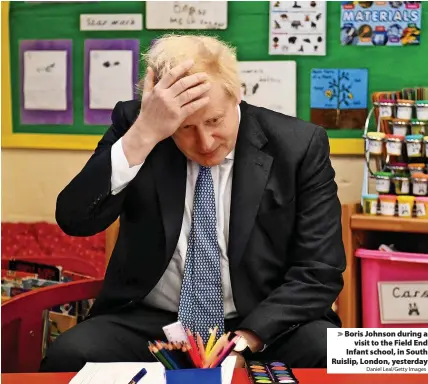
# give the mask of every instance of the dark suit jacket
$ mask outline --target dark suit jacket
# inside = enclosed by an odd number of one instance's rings
[[[228,253],[234,301],[238,312],[243,320],[240,327],[255,331],[265,343],[269,343],[300,324],[322,318],[341,324],[337,317],[330,308],[343,286],[342,272],[345,268],[345,258],[341,235],[341,210],[334,178],[335,174],[330,162],[328,137],[323,129],[306,122],[241,102],[241,118],[234,160]],[[140,106],[139,101],[119,102],[112,113],[112,124],[99,143],[94,153],[83,169],[60,194],[57,201],[56,218],[59,225],[68,235],[87,236],[103,231],[120,216],[120,233],[107,270],[103,288],[92,309],[91,316],[119,310],[142,300],[160,279],[172,258],[180,233],[185,201],[186,173],[186,159],[170,138],[159,143],[150,154],[137,175],[123,191],[116,195],[111,195],[111,147],[132,125],[138,114]]]

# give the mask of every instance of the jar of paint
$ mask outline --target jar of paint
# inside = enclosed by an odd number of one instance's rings
[[[401,176],[408,176],[408,167],[406,163],[392,163],[388,165],[388,169],[394,174],[392,175]]]
[[[410,179],[411,178],[407,177],[394,176],[392,179],[395,191],[395,194],[400,195],[406,195],[410,193]]]
[[[412,175],[416,173],[423,173],[425,168],[425,164],[423,163],[414,163],[412,164],[408,164],[408,168],[410,173],[410,175]]]
[[[396,201],[397,197],[394,195],[381,195],[379,196],[380,206],[380,211],[381,215],[386,216],[393,216],[395,215],[395,211]]]
[[[421,120],[428,120],[428,100],[419,100],[415,102],[416,106],[416,110],[417,118]]]
[[[403,217],[412,217],[413,212],[413,208],[415,200],[415,196],[398,196],[397,198],[398,216]]]
[[[428,218],[428,197],[423,197],[417,196],[415,199],[415,208],[416,217],[419,218]]]
[[[412,119],[411,122],[411,134],[414,135],[423,135],[426,131],[426,127],[428,123],[428,121],[425,121],[416,119]]]
[[[397,112],[396,117],[402,119],[410,120],[412,117],[412,112],[414,104],[414,100],[408,100],[400,99],[402,100],[397,100]]]
[[[410,121],[401,119],[393,118],[395,119],[390,120],[389,123],[392,127],[392,132],[394,135],[405,136],[409,133],[409,131]]]
[[[383,148],[383,144],[385,136],[385,133],[379,132],[369,132],[365,138],[368,143],[368,149],[369,153],[378,155],[382,154]]]
[[[407,152],[407,156],[412,158],[417,157],[422,157],[423,149],[422,145],[423,141],[423,136],[421,135],[409,135],[405,137],[405,139]]]
[[[392,173],[390,172],[377,172],[375,173],[376,185],[376,191],[379,193],[388,193],[390,192]]]
[[[386,149],[388,154],[392,156],[401,156],[402,152],[402,148],[404,137],[405,136],[398,135],[394,135],[388,134],[390,135],[386,135]]]
[[[377,214],[378,202],[378,195],[376,194],[367,194],[362,196],[363,200],[363,214],[370,215],[375,215]]]
[[[423,173],[416,173],[411,176],[412,183],[412,187],[413,195],[422,196],[426,196],[428,192],[428,175]]]
[[[375,103],[375,106],[378,106],[379,116],[380,117],[386,118],[390,117],[389,118],[393,117],[393,109],[395,105],[395,101],[393,100],[386,99],[382,99],[377,103]]]

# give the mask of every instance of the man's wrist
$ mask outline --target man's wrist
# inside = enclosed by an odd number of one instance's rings
[[[264,344],[260,337],[253,332],[248,330],[236,330],[234,333],[239,336],[243,337],[248,346],[252,353],[255,353],[260,351],[264,348]]]
[[[122,147],[130,167],[139,164],[143,163],[148,155],[157,144],[157,140],[149,134],[143,133],[141,127],[141,122],[137,120],[123,137],[122,142]]]

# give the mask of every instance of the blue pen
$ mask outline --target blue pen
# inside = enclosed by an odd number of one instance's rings
[[[142,368],[131,380],[128,384],[136,384],[146,375],[147,371],[145,368]]]

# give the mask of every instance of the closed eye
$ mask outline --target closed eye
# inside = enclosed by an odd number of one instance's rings
[[[216,125],[221,122],[222,118],[223,117],[217,117],[207,120],[207,124],[210,125]]]

